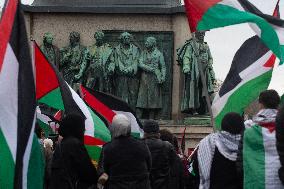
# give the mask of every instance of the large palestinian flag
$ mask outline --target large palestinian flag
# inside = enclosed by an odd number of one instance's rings
[[[243,140],[243,166],[244,172],[244,189],[249,189],[253,188],[262,189],[267,189],[272,188],[283,189],[284,187],[281,182],[279,178],[278,171],[281,166],[280,164],[279,157],[276,147],[275,128],[275,123],[264,123],[266,124],[261,126],[257,125],[252,127],[245,130]]]
[[[80,88],[81,96],[84,100],[93,110],[97,112],[107,120],[109,124],[111,124],[114,116],[117,114],[122,114],[126,115],[129,119],[131,123],[131,131],[132,135],[138,138],[143,136],[143,129],[142,125],[136,115],[136,114],[129,106],[126,102],[112,95],[97,91],[92,90],[81,85]]]
[[[77,114],[82,116],[86,118],[85,123],[85,133],[84,142],[91,158],[97,162],[99,159],[102,145],[107,142],[111,139],[109,131],[103,119],[102,119],[88,107],[75,91],[64,81],[61,75],[55,66],[47,61],[47,59],[41,51],[37,44],[34,42],[34,47],[36,71],[36,92],[38,101],[59,110],[63,110],[65,115],[71,114]]]
[[[0,112],[0,188],[7,189],[26,189],[24,188],[34,189],[43,188],[44,161],[38,141],[34,133],[35,113],[36,105],[34,80],[32,68],[32,63],[29,51],[29,46],[25,26],[24,18],[19,5],[20,2],[16,0],[9,0],[5,2],[0,23]]]
[[[268,48],[272,50],[275,55],[283,62],[284,58],[284,40],[283,36],[284,26],[284,21],[269,15],[265,15],[254,6],[247,0],[184,0],[189,23],[192,32],[198,31],[202,31],[226,26],[243,23],[250,23],[252,27],[256,33]]]
[[[276,57],[261,41],[258,36],[254,36],[246,41],[244,43],[240,48],[235,55],[229,72],[226,78],[214,100],[212,104],[212,109],[215,120],[216,127],[220,129],[222,119],[226,113],[233,112],[237,112],[242,114],[245,108],[258,97],[260,92],[267,89],[271,79],[273,67],[276,59]]]

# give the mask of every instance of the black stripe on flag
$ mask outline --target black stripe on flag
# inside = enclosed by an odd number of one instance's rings
[[[266,14],[265,14],[261,11],[255,6],[250,2],[247,0],[238,0],[238,1],[245,10],[251,13],[261,17],[271,24],[275,25],[279,27],[284,27],[284,20],[283,20],[278,17],[273,16]]]
[[[236,87],[242,80],[242,79],[239,74],[247,68],[254,63],[260,58],[266,54],[269,50],[262,42],[258,36],[254,36],[245,41],[236,53],[233,59],[231,67],[227,76],[219,92],[219,96],[221,97]]]
[[[15,172],[15,177],[14,188],[20,189],[22,188],[23,168],[23,160],[25,152],[30,136],[33,131],[33,124],[35,113],[36,105],[35,86],[33,74],[32,63],[30,55],[29,47],[23,14],[18,5],[17,11],[16,13],[12,31],[9,42],[17,59],[19,64],[18,87],[18,122],[17,145],[16,163]]]
[[[113,95],[106,93],[93,90],[84,86],[84,88],[85,88],[94,96],[106,106],[115,111],[120,111],[132,113],[134,117],[135,117],[140,128],[143,128],[142,124],[139,119],[138,119],[136,114],[133,110],[128,104],[128,103],[117,97]]]

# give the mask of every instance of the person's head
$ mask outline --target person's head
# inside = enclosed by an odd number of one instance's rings
[[[204,40],[205,32],[203,31],[196,31],[194,35],[196,36],[194,37],[198,40],[197,41],[203,42]]]
[[[144,134],[144,138],[152,138],[152,137],[156,138],[160,138],[160,134],[159,131],[160,133],[159,125],[156,121],[152,120],[146,120],[144,123],[144,128],[143,126]]]
[[[130,44],[132,35],[131,34],[127,32],[123,32],[120,36],[120,39],[121,43],[125,45],[129,45]]]
[[[85,118],[79,115],[75,114],[70,114],[63,118],[60,124],[59,131],[58,131],[60,135],[64,138],[70,137],[74,137],[80,140],[83,140],[85,128]]]
[[[155,37],[147,37],[146,40],[145,45],[146,49],[150,50],[154,48],[155,46],[156,48],[156,42],[157,44],[156,39]]]
[[[244,125],[244,121],[242,117],[237,113],[233,112],[230,112],[225,115],[221,123],[221,129],[224,131],[228,132],[232,134],[241,134],[245,127]]]
[[[53,40],[54,38],[52,34],[48,32],[44,34],[43,39],[43,43],[46,45],[52,45],[53,44]]]
[[[160,133],[160,138],[161,140],[171,142],[169,143],[173,144],[173,140],[174,136],[170,131],[166,129],[161,129],[159,133]]]
[[[277,109],[280,103],[280,97],[276,91],[274,90],[266,90],[262,92],[261,92],[259,96],[258,101],[261,107],[261,109]]]
[[[100,44],[99,45],[103,44],[104,37],[104,33],[101,31],[97,31],[96,33],[95,31],[94,37],[96,40],[96,44]]]
[[[125,115],[121,114],[118,114],[114,116],[112,123],[110,127],[110,130],[112,138],[127,137],[131,135],[131,124],[129,120]]]
[[[80,41],[80,34],[78,32],[72,31],[69,36],[70,43],[73,47],[73,45],[77,45]]]

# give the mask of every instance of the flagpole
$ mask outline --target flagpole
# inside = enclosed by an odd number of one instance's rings
[[[212,110],[211,101],[210,99],[208,90],[206,82],[205,77],[203,70],[203,65],[200,60],[200,58],[198,58],[198,65],[199,65],[198,67],[201,78],[203,89],[205,92],[206,103],[207,105],[210,117],[210,123],[213,128],[214,132],[215,131],[215,127],[213,114]]]

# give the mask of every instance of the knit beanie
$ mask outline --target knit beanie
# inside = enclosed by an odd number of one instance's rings
[[[147,120],[144,122],[144,126],[143,129],[145,133],[159,133],[159,126],[157,122],[153,120]]]

